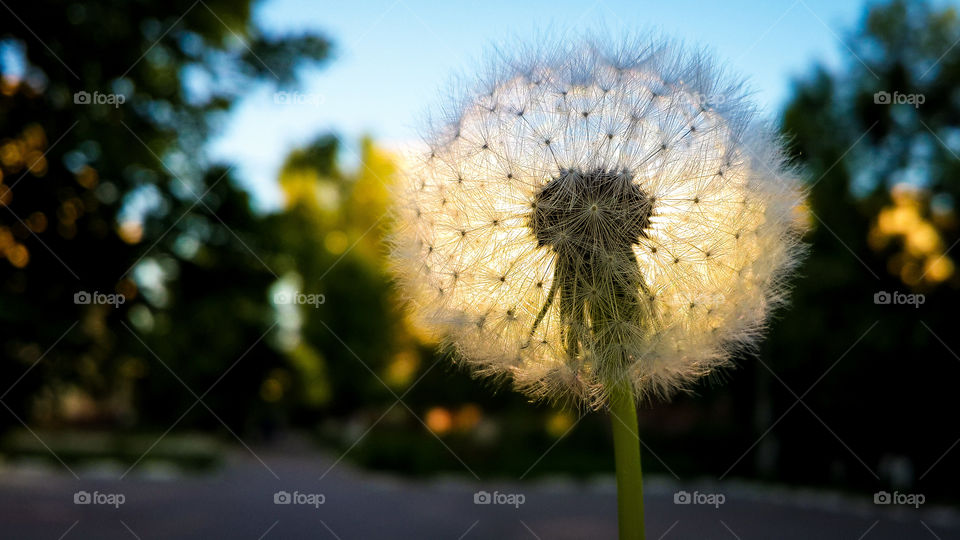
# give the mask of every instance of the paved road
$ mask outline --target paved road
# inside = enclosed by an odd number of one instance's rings
[[[358,471],[341,462],[323,477],[335,460],[327,456],[259,453],[278,478],[251,456],[234,456],[220,472],[204,476],[184,476],[146,465],[118,481],[122,468],[77,469],[78,480],[65,471],[19,466],[0,469],[0,539],[127,539],[135,538],[234,539],[337,538],[344,539],[404,538],[451,539],[493,538],[497,539],[612,538],[616,536],[615,493],[611,480],[582,483],[547,481],[521,483],[472,478],[412,480]],[[728,483],[717,485],[677,485],[661,479],[649,479],[646,500],[649,539],[801,539],[805,540],[960,539],[960,513],[926,504],[918,510],[911,507],[875,506],[869,493],[861,499],[814,493],[780,492]],[[717,507],[704,504],[674,505],[674,493],[682,488],[706,502],[709,494],[721,493],[726,499]],[[118,508],[104,504],[74,504],[74,495],[81,489],[102,502],[118,502],[117,494],[125,498]],[[476,491],[485,490],[499,501],[509,504],[474,505]],[[287,491],[295,504],[274,504],[277,491]]]

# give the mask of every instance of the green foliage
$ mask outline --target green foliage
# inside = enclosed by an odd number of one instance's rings
[[[13,53],[1,56],[0,145],[8,150],[2,163],[4,208],[0,210],[0,231],[7,260],[0,261],[0,318],[4,327],[2,359],[11,384],[22,373],[27,373],[4,399],[22,417],[48,423],[72,419],[63,397],[67,389],[77,389],[94,403],[86,420],[109,425],[132,422],[171,424],[210,388],[204,400],[230,425],[243,426],[265,413],[266,404],[258,398],[266,372],[287,362],[261,338],[272,325],[266,289],[277,277],[262,257],[273,241],[226,168],[211,165],[199,152],[220,117],[252,83],[283,85],[293,81],[299,65],[324,60],[330,44],[319,36],[265,37],[250,19],[250,2],[147,2],[106,1],[30,3],[16,6],[17,17],[0,17],[0,47]],[[74,304],[77,291],[126,294],[126,302],[118,307]],[[85,104],[74,99],[76,93],[123,95],[124,104]],[[219,427],[212,414],[193,414],[183,423]],[[17,423],[7,414],[0,425]],[[250,400],[235,400],[237,393],[251,396]],[[42,353],[67,332],[44,357]]]
[[[938,11],[925,2],[897,2],[869,7],[860,29],[847,40],[853,48],[844,70],[835,74],[819,67],[799,82],[784,115],[784,132],[792,138],[796,157],[810,175],[811,254],[794,295],[794,308],[784,313],[762,354],[764,359],[798,395],[815,385],[804,401],[823,422],[806,410],[795,410],[767,442],[781,448],[776,469],[783,480],[877,486],[871,470],[898,488],[885,461],[898,460],[911,464],[907,482],[919,482],[924,493],[948,493],[951,489],[946,479],[957,476],[957,460],[943,460],[928,476],[923,476],[958,436],[936,411],[945,410],[960,369],[948,347],[957,351],[953,313],[960,281],[952,267],[956,254],[947,250],[959,240],[955,202],[959,194],[956,123],[960,109],[954,95],[960,80],[960,57],[949,52],[960,35],[960,23],[953,9]],[[759,384],[776,416],[797,401],[764,367],[758,367]],[[874,304],[874,295],[880,291],[926,294],[926,303],[919,307]],[[890,209],[899,209],[912,219],[904,233],[889,234]],[[922,105],[886,103],[876,93],[923,95]],[[829,441],[820,451],[811,453],[808,447],[813,440]]]

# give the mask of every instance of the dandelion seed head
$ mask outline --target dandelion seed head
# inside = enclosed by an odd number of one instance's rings
[[[602,406],[612,384],[627,379],[640,399],[665,397],[727,363],[733,353],[756,342],[771,311],[785,300],[786,278],[800,260],[802,228],[796,214],[803,198],[796,173],[787,166],[774,127],[759,121],[739,82],[729,80],[702,54],[687,53],[675,44],[647,39],[616,48],[588,39],[547,52],[525,51],[520,57],[501,57],[491,75],[448,107],[424,134],[427,148],[398,190],[392,252],[394,268],[418,323],[443,338],[478,375],[510,379],[516,388],[535,399],[567,400],[591,408]]]

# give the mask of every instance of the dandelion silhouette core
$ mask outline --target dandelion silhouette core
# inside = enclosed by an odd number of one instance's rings
[[[795,175],[784,163],[780,142],[771,126],[753,120],[754,111],[737,82],[727,82],[702,54],[687,54],[672,44],[637,43],[615,50],[587,40],[551,53],[525,53],[522,59],[504,59],[477,91],[466,93],[424,136],[428,147],[398,190],[392,260],[417,322],[450,343],[478,375],[510,378],[517,389],[536,399],[570,400],[588,407],[601,407],[612,385],[627,380],[638,398],[666,396],[729,362],[732,353],[755,342],[771,310],[784,300],[785,279],[800,257],[797,212],[803,198]]]

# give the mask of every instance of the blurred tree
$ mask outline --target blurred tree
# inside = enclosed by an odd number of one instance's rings
[[[169,425],[197,399],[176,380],[179,376],[198,396],[216,384],[204,401],[231,425],[255,419],[258,409],[272,405],[260,388],[284,359],[261,339],[271,326],[267,288],[277,277],[262,257],[273,241],[226,169],[209,164],[201,149],[220,118],[253,83],[287,85],[294,81],[298,66],[326,58],[330,43],[316,36],[282,37],[266,35],[251,21],[251,3],[216,1],[154,3],[104,0],[5,4],[0,19],[0,221],[0,347],[5,376],[2,392],[25,374],[2,399],[21,419],[64,420],[65,396],[78,394],[94,404],[88,419],[109,422],[141,420]],[[76,304],[75,293],[125,294],[123,305]],[[184,423],[220,424],[199,407]],[[4,413],[0,425],[17,424],[12,415]],[[142,378],[140,398],[129,388]]]
[[[769,396],[771,406],[757,423],[755,438],[783,415],[775,430],[763,438],[756,455],[774,455],[773,468],[781,480],[833,484],[877,490],[887,487],[920,489],[929,496],[955,494],[951,481],[960,473],[960,455],[948,452],[960,435],[955,423],[945,418],[960,372],[954,315],[960,281],[950,249],[960,240],[955,203],[960,193],[960,98],[960,58],[954,48],[960,36],[960,23],[953,8],[938,10],[919,0],[869,5],[858,31],[843,41],[851,48],[844,69],[835,73],[818,66],[798,83],[784,115],[783,130],[792,140],[797,161],[810,175],[811,254],[794,295],[794,308],[786,310],[762,353],[768,368],[756,365],[760,394]],[[876,293],[926,293],[926,302],[919,306],[877,304]],[[736,470],[748,475],[749,459]]]
[[[393,160],[367,140],[361,142],[359,161],[355,172],[342,173],[336,165],[342,149],[334,136],[322,136],[311,144],[290,154],[281,170],[280,183],[285,195],[285,211],[270,217],[268,228],[277,231],[277,267],[291,294],[323,295],[324,303],[315,305],[301,304],[296,306],[295,317],[281,319],[281,323],[295,321],[289,332],[280,335],[284,347],[297,353],[299,372],[295,378],[304,396],[324,394],[322,402],[306,399],[340,414],[383,402],[390,394],[377,377],[390,379],[387,366],[404,340],[405,330],[388,287],[389,280],[382,263],[383,237],[387,207],[386,189],[396,171]],[[310,385],[321,383],[310,372],[327,373],[326,390],[311,389]],[[324,367],[326,358],[336,359],[335,366]]]

